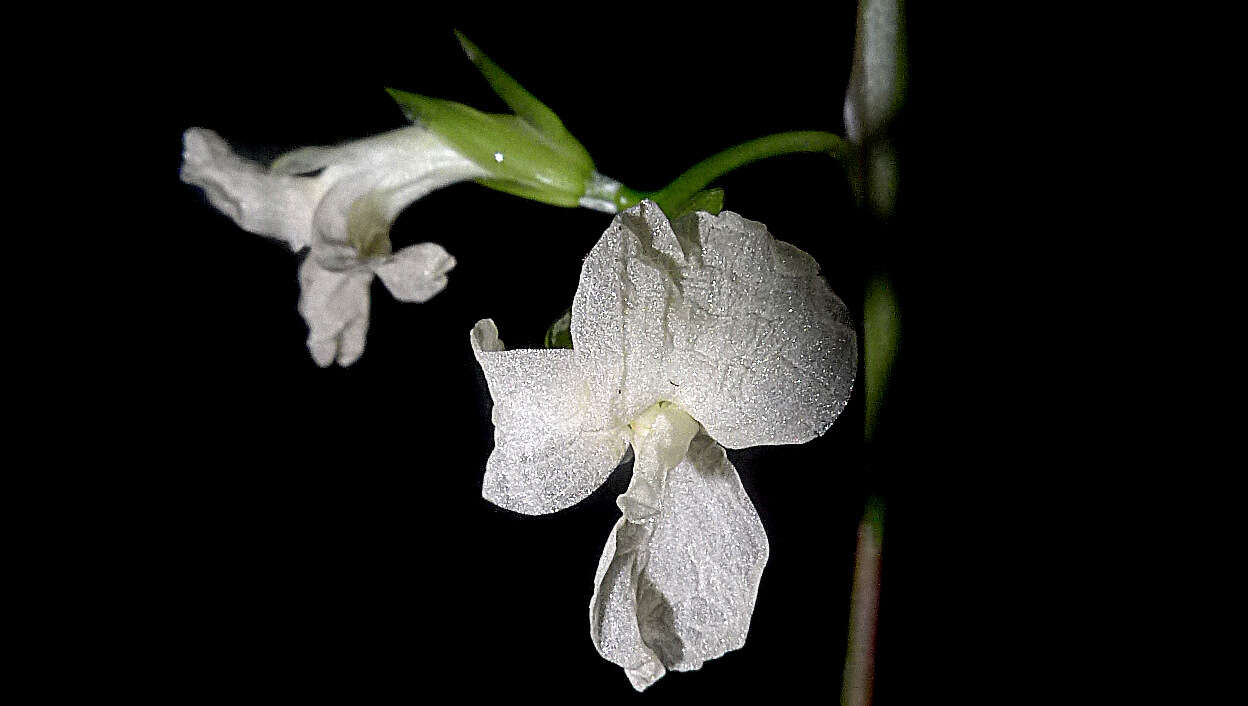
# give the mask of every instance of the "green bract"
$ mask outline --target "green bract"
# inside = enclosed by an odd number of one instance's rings
[[[409,119],[429,129],[489,174],[478,182],[495,189],[545,203],[566,207],[585,206],[613,212],[618,209],[623,190],[618,184],[599,175],[587,150],[564,127],[557,115],[527,91],[463,36],[457,33],[464,50],[494,90],[516,114],[512,115],[488,114],[459,103],[388,88]]]
[[[670,212],[665,211],[670,219],[674,219],[691,212],[704,211],[717,216],[723,209],[725,193],[723,189],[715,188],[699,192],[679,206],[672,208]]]
[[[573,349],[571,333],[571,310],[569,309],[554,323],[548,329],[545,335],[543,346],[545,348],[560,348]]]

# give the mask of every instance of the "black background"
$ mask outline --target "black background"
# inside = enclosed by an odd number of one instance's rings
[[[594,571],[630,473],[627,464],[576,507],[540,518],[512,514],[480,499],[481,476],[492,445],[489,396],[466,337],[478,318],[494,318],[508,347],[538,347],[546,327],[570,305],[582,259],[611,219],[602,213],[544,206],[464,183],[436,192],[404,210],[391,231],[395,249],[423,240],[440,243],[459,260],[446,290],[425,304],[399,304],[375,281],[367,350],[352,368],[318,369],[304,347],[306,329],[296,310],[298,258],[284,244],[244,232],[177,178],[181,131],[194,125],[214,129],[244,154],[264,160],[294,147],[359,138],[405,124],[383,87],[392,86],[504,113],[505,108],[462,55],[451,30],[458,27],[557,114],[591,152],[599,170],[637,189],[658,188],[703,157],[746,139],[789,129],[843,131],[841,107],[852,56],[855,10],[849,3],[818,20],[745,18],[681,24],[659,16],[536,29],[498,21],[427,23],[410,11],[340,23],[330,16],[260,22],[245,16],[183,18],[175,39],[150,52],[150,61],[176,66],[176,84],[162,87],[144,165],[159,176],[149,195],[160,225],[150,233],[156,336],[137,361],[160,388],[155,426],[167,463],[136,478],[134,526],[144,615],[154,616],[151,671],[168,694],[422,698],[432,683],[472,696],[591,701],[637,698],[620,669],[599,657],[589,639],[587,615]],[[928,590],[944,580],[930,573],[913,459],[921,457],[918,412],[908,412],[905,381],[918,375],[904,346],[873,453],[864,447],[862,385],[829,434],[807,445],[729,451],[770,538],[771,550],[746,646],[689,673],[670,673],[641,697],[650,700],[804,695],[836,700],[843,669],[856,525],[867,491],[882,493],[889,505],[876,703],[907,703],[936,644],[923,626],[938,606]],[[923,209],[903,188],[898,215],[886,228],[856,209],[844,168],[824,156],[798,155],[752,165],[722,179],[727,206],[815,256],[856,319],[869,276],[887,270],[916,323],[924,313],[922,249],[906,249]],[[921,144],[904,129],[915,122],[914,92],[900,129],[903,175],[920,173]]]

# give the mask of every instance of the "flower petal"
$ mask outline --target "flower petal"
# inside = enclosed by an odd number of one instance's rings
[[[686,458],[669,473],[664,488],[662,510],[657,520],[636,523],[620,518],[605,546],[595,579],[595,592],[590,606],[591,638],[603,657],[623,667],[635,689],[643,690],[670,669],[683,671],[699,669],[705,661],[742,646],[747,635],[761,575],[770,551],[764,529],[723,449],[705,434],[699,434],[691,443]]]
[[[846,308],[819,274],[818,264],[799,248],[773,239],[764,226],[728,211],[716,216],[696,212],[670,223],[655,203],[645,201],[617,216],[586,260],[573,306],[572,325],[573,346],[581,357],[597,405],[605,406],[613,423],[627,422],[660,399],[675,402],[699,421],[716,440],[729,447],[805,442],[824,433],[843,409],[850,394],[857,366],[856,335]]]
[[[369,316],[369,287],[373,276],[372,272],[364,268],[342,272],[326,270],[310,254],[303,262],[300,268],[301,293],[299,309],[309,328],[307,345],[317,364],[325,368],[336,360],[342,366],[349,366],[357,360],[364,351]]]
[[[857,367],[856,335],[848,311],[819,274],[816,262],[800,249],[772,238],[765,226],[726,211],[718,216],[697,212],[679,220],[674,229],[698,243],[681,272],[681,299],[670,311],[666,327],[673,345],[665,374],[673,388],[666,396],[694,416],[719,443],[731,448],[770,444],[803,443],[824,433],[836,419],[849,398]]]
[[[217,133],[203,128],[189,128],[184,134],[184,151],[180,177],[184,182],[202,187],[212,205],[235,221],[237,225],[250,232],[287,241],[293,249],[298,250],[308,245],[311,238],[313,214],[324,191],[324,186],[315,179],[271,174],[257,163],[239,157]]]
[[[492,319],[479,321],[470,334],[471,345],[485,375],[494,404],[495,447],[488,460],[483,486],[483,497],[499,506],[525,514],[545,514],[569,507],[595,490],[618,464],[627,446],[627,429],[597,427],[589,422],[597,416],[585,413],[590,404],[589,389],[573,350],[563,349],[504,351]]]
[[[433,243],[421,243],[400,250],[374,270],[396,299],[407,302],[424,302],[444,289],[448,281],[446,275],[457,263],[441,245]]]
[[[278,160],[276,166],[286,169],[303,169],[324,165],[324,171],[316,178],[333,184],[317,207],[314,218],[316,246],[314,254],[324,268],[336,270],[349,269],[361,259],[376,254],[389,254],[389,229],[399,212],[414,201],[435,190],[454,183],[483,176],[485,172],[422,127],[411,126],[333,148],[305,148]]]
[[[591,639],[602,657],[622,667],[636,691],[643,691],[667,672],[661,659],[646,643],[641,633],[637,612],[638,590],[642,577],[633,567],[644,564],[652,528],[647,524],[632,523],[622,516],[614,526],[605,545],[595,577],[595,591],[590,603],[590,627]]]
[[[669,403],[659,403],[644,412],[629,425],[632,431],[631,445],[635,455],[632,478],[626,492],[617,498],[617,504],[628,521],[643,522],[661,514],[666,480],[670,471],[686,457],[691,441],[701,430],[699,423],[682,410]]]
[[[684,258],[675,236],[658,206],[648,200],[616,216],[586,259],[573,303],[571,328],[574,348],[582,359],[596,404],[608,408],[611,420],[625,424],[664,397],[663,363],[670,344],[665,322],[670,305],[680,296],[675,281]]]

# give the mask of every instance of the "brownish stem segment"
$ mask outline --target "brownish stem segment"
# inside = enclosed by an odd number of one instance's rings
[[[872,703],[876,638],[880,589],[880,574],[882,554],[883,503],[877,498],[871,498],[868,503],[858,529],[854,581],[852,594],[848,645],[841,701],[842,706],[868,706]]]

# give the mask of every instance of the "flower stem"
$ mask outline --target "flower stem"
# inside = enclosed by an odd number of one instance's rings
[[[880,597],[880,581],[883,529],[883,503],[879,498],[873,497],[868,500],[864,514],[859,526],[851,607],[849,638],[841,699],[842,706],[870,706],[872,702],[878,610]]]
[[[622,208],[630,207],[643,198],[654,200],[667,213],[679,207],[717,178],[742,166],[771,157],[797,153],[826,153],[837,158],[843,158],[849,155],[849,148],[844,139],[834,134],[820,131],[792,131],[761,137],[724,150],[698,163],[659,191],[647,193],[629,192],[622,194]]]

